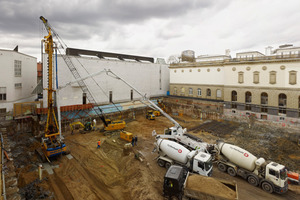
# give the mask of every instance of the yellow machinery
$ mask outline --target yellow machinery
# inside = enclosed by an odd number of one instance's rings
[[[153,120],[155,120],[155,116],[156,117],[153,110],[148,110],[146,114],[146,119]]]
[[[55,114],[55,112],[53,100],[53,92],[55,91],[53,88],[53,55],[54,51],[52,34],[51,33],[51,29],[48,25],[47,20],[43,17],[41,16],[40,18],[43,22],[48,32],[48,35],[44,37],[45,52],[47,53],[48,57],[47,66],[48,64],[48,85],[47,92],[48,90],[47,97],[48,108],[47,115],[47,120],[45,128],[45,134],[42,140],[41,146],[42,152],[46,157],[46,158],[49,162],[49,158],[66,152],[66,146],[60,137],[59,140],[57,136],[60,135],[57,120]]]
[[[105,119],[105,120],[107,124],[108,125],[104,125],[104,130],[107,131],[121,130],[125,128],[126,124],[124,120],[115,120],[113,121],[109,119]]]
[[[84,124],[78,121],[79,122],[74,122],[70,124],[71,132],[71,134],[73,134],[74,128],[77,124],[78,125],[83,128],[83,132],[81,133],[87,133],[85,132],[91,131],[95,128],[94,127],[91,122],[87,122]]]
[[[160,111],[154,110],[153,113],[156,117],[161,116],[161,115]]]
[[[132,133],[125,131],[121,131],[120,134],[120,138],[126,141],[131,142],[132,142],[132,137],[133,137]]]

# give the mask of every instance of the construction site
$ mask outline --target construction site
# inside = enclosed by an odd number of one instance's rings
[[[160,64],[153,72],[140,63],[132,70],[128,65],[124,72],[137,69],[149,76],[147,80],[142,76],[134,77],[129,73],[123,78],[115,73],[118,67],[111,66],[100,71],[79,70],[73,63],[76,59],[67,56],[90,55],[101,57],[114,57],[122,60],[126,59],[149,62],[155,68],[152,58],[75,49],[70,48],[57,59],[65,61],[64,70],[61,76],[71,78],[63,80],[58,84],[58,76],[55,72],[55,53],[60,47],[52,40],[58,36],[45,18],[41,17],[42,22],[49,34],[43,38],[45,63],[43,100],[32,102],[14,104],[13,118],[2,117],[0,129],[1,137],[1,199],[9,199],[13,200],[26,199],[30,200],[41,199],[66,200],[74,199],[103,200],[118,199],[122,200],[141,199],[157,200],[170,199],[232,199],[249,200],[254,199],[295,200],[300,199],[300,143],[300,132],[297,126],[284,127],[280,124],[259,119],[252,115],[229,117],[223,114],[223,101],[214,101],[176,96],[164,95],[168,78],[163,79],[166,69]],[[108,103],[96,101],[101,97],[93,88],[97,88],[98,84],[105,85]],[[124,89],[115,90],[122,82],[130,93],[130,100],[122,101]],[[90,79],[102,73],[110,78],[103,82],[96,81],[92,84]],[[138,89],[143,86],[149,91],[159,90],[155,95],[148,97],[145,92]],[[95,63],[108,62],[94,59],[84,61],[90,65]],[[145,83],[157,73],[159,75],[152,84]],[[83,103],[79,104],[77,95],[79,91],[83,96]],[[113,96],[119,98],[119,102],[113,102]]]

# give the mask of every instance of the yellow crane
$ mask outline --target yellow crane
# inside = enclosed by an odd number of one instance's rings
[[[57,137],[58,135],[62,136],[61,135],[59,131],[58,123],[56,118],[54,105],[53,98],[53,94],[55,91],[53,88],[53,64],[52,64],[54,49],[53,43],[53,39],[50,26],[48,25],[47,20],[43,17],[41,16],[40,18],[44,24],[48,33],[48,35],[44,37],[43,41],[45,48],[45,52],[48,56],[47,64],[48,72],[48,88],[46,88],[47,92],[47,101],[48,105],[47,120],[45,128],[45,133],[43,138],[42,139],[41,146],[42,152],[45,157],[49,162],[49,158],[66,152],[66,146],[62,140],[61,137]],[[37,153],[41,154],[41,152]]]

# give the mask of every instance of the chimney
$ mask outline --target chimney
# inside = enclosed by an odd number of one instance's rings
[[[14,48],[13,52],[14,51],[18,52],[18,45]]]
[[[273,47],[269,46],[265,48],[265,55],[267,56],[271,56]]]

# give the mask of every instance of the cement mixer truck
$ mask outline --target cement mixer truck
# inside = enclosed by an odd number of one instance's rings
[[[209,154],[202,151],[200,151],[196,150],[190,151],[186,148],[178,143],[170,140],[164,139],[158,139],[156,142],[156,149],[158,150],[159,156],[157,161],[159,166],[169,168],[171,165],[176,164],[187,167],[191,172],[197,173],[204,176],[211,176],[212,172],[212,156]]]
[[[216,155],[217,162],[217,166],[220,171],[227,172],[229,175],[234,176],[238,175],[245,179],[252,185],[261,187],[265,191],[269,193],[275,192],[281,194],[285,193],[288,189],[288,184],[287,171],[284,165],[273,162],[266,163],[265,158],[259,158],[259,159],[252,154],[245,150],[237,146],[222,142],[218,142],[217,147],[218,151]]]

